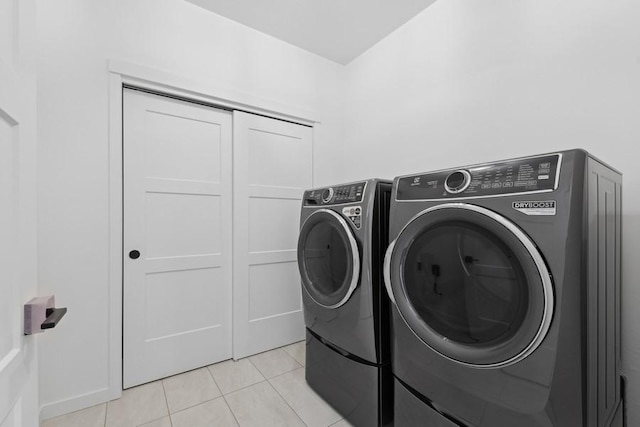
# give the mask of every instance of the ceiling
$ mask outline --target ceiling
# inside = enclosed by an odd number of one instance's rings
[[[348,63],[409,20],[436,0],[186,0],[208,10],[331,60],[341,64]]]

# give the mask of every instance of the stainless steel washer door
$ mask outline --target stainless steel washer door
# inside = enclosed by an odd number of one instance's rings
[[[552,283],[546,264],[536,247],[521,229],[501,215],[482,207],[461,203],[448,203],[430,208],[417,215],[408,223],[388,249],[385,260],[385,279],[388,291],[405,323],[421,341],[444,357],[462,364],[479,368],[493,368],[507,366],[524,359],[540,345],[550,327],[554,302]]]
[[[360,272],[360,254],[357,243],[347,222],[337,213],[328,209],[319,209],[309,216],[302,225],[298,242],[298,265],[304,290],[319,305],[329,308],[337,308],[346,303],[358,284]]]

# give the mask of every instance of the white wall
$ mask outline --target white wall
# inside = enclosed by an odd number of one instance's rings
[[[109,393],[109,334],[108,197],[109,193],[108,134],[109,117],[107,59],[119,59],[166,71],[196,81],[209,82],[225,90],[241,92],[271,103],[316,112],[322,122],[316,147],[340,134],[341,105],[337,95],[342,92],[342,67],[211,13],[181,0],[113,0],[104,2],[77,0],[38,0],[39,205],[39,282],[41,294],[55,293],[58,304],[70,309],[54,334],[41,337],[40,358],[42,416],[48,417],[105,400]]]
[[[339,175],[319,173],[319,182],[342,182],[373,175],[385,177],[558,150],[582,147],[624,172],[623,342],[624,373],[629,377],[628,404],[629,425],[640,425],[640,289],[640,263],[636,260],[640,249],[640,96],[640,3],[636,0],[518,0],[439,0],[407,24],[347,66],[345,140],[328,149],[340,150],[344,162]]]

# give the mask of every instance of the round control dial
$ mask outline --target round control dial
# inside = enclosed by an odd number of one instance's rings
[[[334,192],[333,188],[326,188],[322,193],[322,200],[325,204],[326,203],[330,202],[334,194]]]
[[[445,181],[444,187],[446,191],[452,194],[456,194],[460,193],[466,189],[470,185],[471,179],[470,173],[465,170],[457,170],[448,175]]]

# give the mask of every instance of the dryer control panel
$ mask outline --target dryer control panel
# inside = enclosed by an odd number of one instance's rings
[[[357,203],[362,201],[364,192],[366,186],[366,182],[361,182],[344,185],[311,190],[306,191],[304,194],[304,206],[321,206],[351,203]]]
[[[561,154],[553,154],[472,166],[403,177],[399,179],[396,200],[421,200],[492,196],[503,194],[512,194],[543,191],[551,191],[557,188],[560,170]]]

